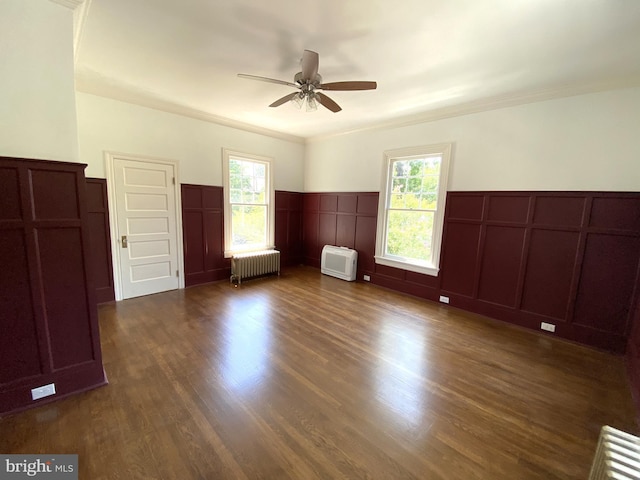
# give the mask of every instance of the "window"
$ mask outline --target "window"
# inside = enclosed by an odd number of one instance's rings
[[[429,146],[409,148],[385,152],[384,158],[376,243],[376,263],[412,271],[437,276],[439,268],[440,247],[442,234],[451,143]]]
[[[274,242],[274,195],[272,177],[272,162],[270,158],[235,152],[223,148],[223,176],[224,186],[225,256],[230,257],[235,253],[273,248]]]

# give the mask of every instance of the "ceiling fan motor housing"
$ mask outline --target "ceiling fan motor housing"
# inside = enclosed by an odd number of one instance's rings
[[[318,88],[322,82],[322,77],[320,74],[316,74],[313,82],[303,78],[302,72],[298,72],[294,77],[294,81],[300,85],[302,85],[301,86],[306,84],[311,85],[315,88]]]

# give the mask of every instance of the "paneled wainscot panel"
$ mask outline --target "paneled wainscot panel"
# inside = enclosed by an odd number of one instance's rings
[[[300,265],[303,261],[303,239],[302,220],[303,194],[298,192],[276,191],[275,196],[276,219],[275,220],[275,248],[281,252],[281,266]]]
[[[109,225],[109,216],[106,180],[102,179],[88,178],[86,181],[87,203],[89,227],[91,246],[91,260],[97,303],[115,301],[115,295],[113,277],[111,243]]]
[[[518,282],[522,266],[523,246],[526,232],[524,228],[496,226],[490,225],[485,228],[485,236],[481,259],[481,268],[478,292],[478,298],[485,301],[514,308],[517,304]]]
[[[574,232],[535,229],[531,232],[521,309],[561,321],[566,321],[570,302],[572,282],[575,270],[579,244],[579,234]]]
[[[0,278],[0,356],[0,415],[37,405],[106,384],[102,363],[92,264],[86,181],[83,164],[0,157],[0,186],[3,190],[0,196],[0,263],[2,267]],[[31,389],[54,383],[55,394],[33,401]]]
[[[223,203],[223,187],[181,184],[183,231],[185,285],[189,286],[228,278],[230,274],[230,260],[224,258]]]
[[[0,275],[0,291],[5,292],[12,292],[12,295],[0,295],[0,310],[2,318],[1,322],[4,334],[0,334],[0,356],[2,363],[0,370],[0,385],[41,374],[40,355],[36,325],[34,321],[27,321],[34,318],[33,306],[31,301],[32,293],[29,276],[29,269],[26,238],[22,229],[0,229],[0,263],[2,267],[2,275]]]
[[[441,273],[442,281],[442,289],[470,297],[474,296],[474,286],[476,282],[479,257],[479,249],[481,229],[480,225],[464,223],[452,223],[447,224],[447,243],[442,255],[442,264],[447,266]]]
[[[587,238],[574,316],[574,320],[576,324],[602,331],[612,332],[622,336],[626,334],[629,326],[629,315],[640,255],[640,237],[599,234],[591,233]]]

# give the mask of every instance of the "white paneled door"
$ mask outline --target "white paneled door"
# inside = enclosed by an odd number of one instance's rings
[[[171,164],[136,160],[114,157],[113,162],[116,209],[122,298],[130,298],[179,288],[179,268],[178,261],[175,186],[175,166]]]

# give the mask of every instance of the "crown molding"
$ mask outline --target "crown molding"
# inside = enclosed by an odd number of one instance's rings
[[[90,8],[92,0],[84,0],[79,7],[74,10],[74,17],[73,21],[74,25],[73,47],[74,49],[74,63],[77,62],[82,36]]]
[[[456,117],[527,104],[534,103],[619,89],[632,88],[640,86],[640,76],[633,76],[602,82],[579,84],[574,84],[522,93],[514,93],[486,98],[416,114],[370,124],[332,134],[321,135],[307,138],[305,143],[309,143],[361,132],[382,130],[410,126],[422,123],[426,123]]]
[[[55,3],[56,3],[71,9],[74,9],[81,5],[85,0],[49,0]]]
[[[305,144],[305,138],[253,125],[219,116],[163,99],[150,92],[144,91],[129,87],[112,80],[103,79],[99,77],[89,78],[80,72],[76,72],[76,82],[75,88],[77,92],[86,93],[165,112],[195,119],[252,133],[300,144]]]

